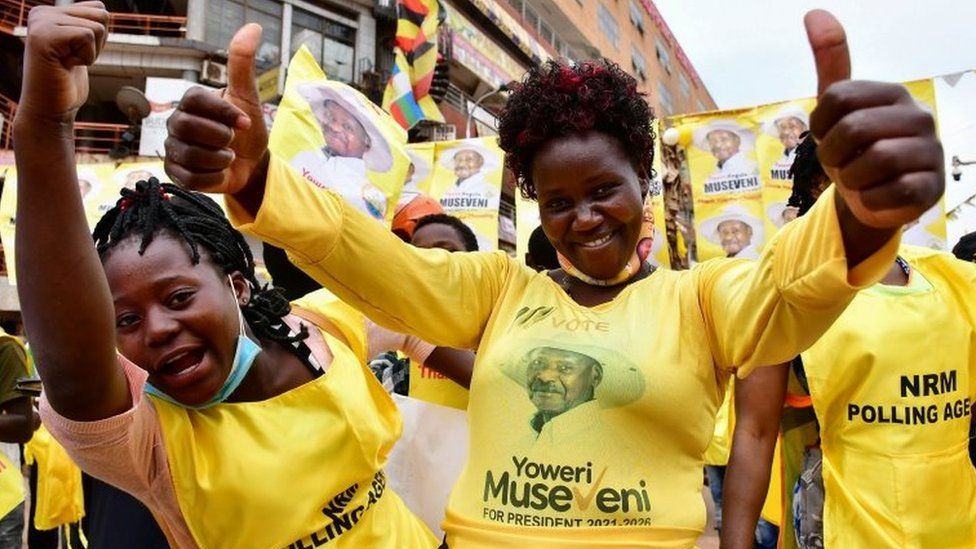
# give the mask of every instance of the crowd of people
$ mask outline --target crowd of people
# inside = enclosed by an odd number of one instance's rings
[[[400,206],[391,231],[355,196],[311,186],[290,163],[269,151],[252,68],[262,29],[246,24],[230,43],[228,88],[219,94],[191,88],[169,120],[165,167],[174,184],[150,178],[127,188],[90,234],[79,195],[72,136],[74,115],[88,97],[87,67],[96,61],[107,36],[108,15],[100,1],[32,9],[27,31],[23,89],[14,129],[18,176],[17,270],[23,319],[43,388],[37,418],[27,398],[0,385],[0,441],[24,442],[40,421],[97,488],[80,531],[96,547],[119,547],[112,531],[136,531],[127,547],[693,547],[705,527],[704,476],[721,509],[720,535],[723,548],[774,547],[789,533],[794,547],[976,547],[976,472],[968,454],[976,380],[976,273],[970,240],[959,256],[900,245],[901,230],[933,205],[944,191],[944,165],[934,121],[900,85],[852,80],[844,30],[829,13],[814,10],[804,19],[818,72],[818,105],[808,118],[785,112],[775,130],[790,139],[793,218],[759,251],[749,246],[755,227],[731,216],[713,228],[727,255],[682,271],[655,268],[648,260],[644,207],[654,174],[653,114],[634,79],[610,61],[544,62],[513,87],[497,129],[506,164],[523,196],[537,202],[541,227],[531,235],[525,262],[500,252],[482,252],[471,229],[424,196]],[[435,371],[462,394],[440,403],[467,410],[467,459],[443,508],[442,537],[420,518],[412,493],[400,497],[384,468],[404,428],[392,393],[412,395],[417,368]],[[356,137],[325,147],[315,161],[366,163],[368,154],[398,146],[343,121],[342,99],[319,98],[321,124]],[[718,159],[716,173],[733,168],[745,143],[732,127],[714,127],[700,137]],[[245,234],[261,239],[273,286],[260,282]],[[485,161],[475,150],[457,150],[458,186]],[[25,513],[14,506],[0,522],[0,543],[18,547],[17,530],[7,520]],[[203,192],[223,194],[229,216]],[[801,439],[799,456],[776,450]],[[22,347],[8,349],[27,363]]]

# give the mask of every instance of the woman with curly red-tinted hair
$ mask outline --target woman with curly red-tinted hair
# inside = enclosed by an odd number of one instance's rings
[[[900,86],[844,81],[849,74],[843,30],[829,14],[813,11],[807,22],[824,92],[811,124],[843,183],[805,217],[785,227],[757,261],[715,260],[683,273],[650,268],[641,253],[642,204],[651,176],[652,144],[651,113],[632,79],[611,63],[549,64],[532,69],[511,95],[500,126],[502,145],[522,191],[537,198],[544,233],[563,257],[563,269],[536,273],[502,253],[451,253],[411,248],[333,193],[307,186],[285,161],[267,152],[263,136],[239,130],[233,144],[209,141],[196,129],[213,124],[230,125],[243,113],[258,112],[245,98],[256,98],[252,80],[242,77],[221,98],[198,93],[170,118],[166,170],[185,186],[232,195],[228,205],[242,229],[287,250],[298,266],[379,323],[441,345],[478,350],[469,400],[470,457],[449,501],[444,527],[450,547],[690,547],[703,530],[702,455],[711,436],[724,382],[734,370],[743,376],[761,365],[780,363],[812,343],[842,311],[858,288],[880,279],[895,256],[898,228],[934,203],[942,189],[942,156],[930,125],[918,124],[925,115]],[[884,159],[909,149],[912,162],[889,166]],[[374,268],[379,264],[397,264],[396,276]],[[851,133],[848,116],[869,124]]]

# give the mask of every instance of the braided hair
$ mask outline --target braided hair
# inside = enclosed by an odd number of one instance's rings
[[[278,342],[294,352],[294,342],[307,338],[308,332],[303,324],[298,335],[290,336],[287,330],[280,330],[282,318],[290,312],[290,303],[279,290],[259,283],[255,276],[253,255],[243,236],[232,227],[218,204],[204,194],[188,191],[170,183],[161,183],[155,178],[136,183],[135,189],[122,188],[120,200],[98,222],[92,234],[99,255],[103,260],[122,242],[131,237],[141,238],[138,254],[142,255],[157,234],[168,233],[185,242],[189,249],[191,261],[195,266],[201,259],[201,247],[216,266],[226,274],[240,272],[252,289],[251,299],[241,307],[242,313],[249,326],[260,339]]]
[[[798,216],[804,215],[813,205],[817,201],[814,191],[819,189],[823,182],[829,179],[822,166],[817,156],[817,144],[811,132],[804,132],[801,136],[801,141],[797,146],[794,161],[789,172],[793,182],[792,193],[788,200],[787,205],[798,209]]]

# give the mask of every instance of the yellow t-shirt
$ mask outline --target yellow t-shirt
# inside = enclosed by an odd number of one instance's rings
[[[967,454],[972,405],[976,398],[976,265],[959,261],[947,254],[905,246],[900,252],[913,269],[908,287],[876,286],[861,291],[833,327],[802,356],[815,411],[821,426],[825,495],[824,528],[827,547],[976,548],[976,473]]]
[[[228,208],[242,229],[287,250],[295,264],[376,322],[442,346],[478,349],[469,400],[470,458],[451,496],[444,525],[451,548],[604,546],[691,547],[706,523],[701,493],[703,454],[713,433],[715,417],[729,373],[737,366],[741,375],[760,365],[783,363],[808,346],[831,324],[860,286],[879,280],[895,257],[897,238],[853,270],[847,270],[831,189],[809,215],[785,227],[769,245],[761,261],[714,260],[684,272],[660,270],[623,290],[612,302],[590,308],[578,305],[545,274],[535,273],[502,253],[458,253],[411,248],[331,193],[310,186],[278,159],[272,159],[262,208],[254,220],[231,200]],[[397,265],[396,277],[372,267],[379,263]]]
[[[296,388],[263,401],[222,404],[196,411],[150,396],[157,411],[176,498],[189,532],[200,547],[314,547],[322,545],[339,548],[435,548],[438,543],[423,523],[409,511],[398,495],[388,488],[383,466],[403,426],[395,405],[365,364],[365,324],[361,315],[325,292],[313,292],[294,303],[331,325],[327,328],[317,324],[333,358],[324,374]]]
[[[724,466],[728,464],[735,427],[734,402],[734,380],[729,380],[724,398],[717,412],[715,419],[715,426],[712,438],[704,455],[704,463],[707,465]]]

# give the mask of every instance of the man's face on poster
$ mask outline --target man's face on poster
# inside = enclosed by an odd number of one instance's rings
[[[727,220],[718,225],[717,230],[721,245],[723,249],[729,257],[734,256],[750,245],[753,232],[751,227],[747,223],[737,220]]]
[[[528,363],[526,371],[527,378],[526,382],[530,398],[539,410],[554,415],[558,415],[592,399],[596,388],[602,380],[602,368],[598,362],[583,354],[550,347],[542,347],[531,350],[526,356]]]
[[[786,149],[792,149],[796,147],[800,140],[800,135],[808,129],[806,124],[798,118],[793,116],[788,116],[776,120],[775,125],[778,133],[779,139]]]
[[[336,156],[355,158],[362,158],[370,146],[368,134],[360,121],[337,102],[326,99],[323,104],[323,109],[318,112],[318,117],[327,146]]]
[[[718,161],[723,162],[727,160],[739,152],[741,140],[737,134],[731,131],[719,129],[711,131],[707,134],[706,138],[708,142],[710,151]]]
[[[481,169],[484,163],[484,159],[482,155],[476,151],[472,150],[462,150],[455,154],[454,159],[454,170],[455,174],[459,180],[464,180],[478,173]]]

